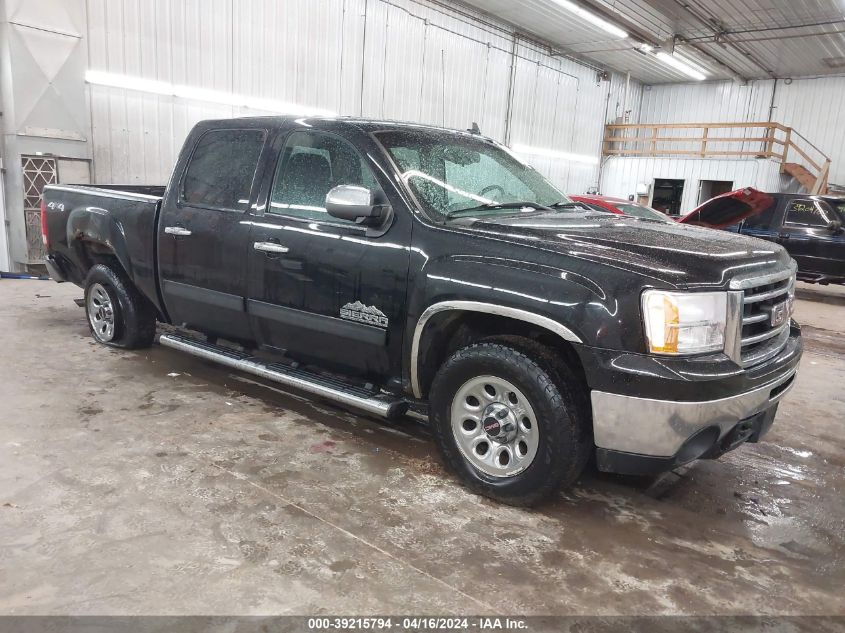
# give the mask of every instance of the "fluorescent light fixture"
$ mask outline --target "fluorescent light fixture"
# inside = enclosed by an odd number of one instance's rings
[[[636,48],[641,51],[645,53],[651,53],[654,49],[654,47],[647,43],[640,43]]]
[[[533,147],[520,144],[516,144],[511,148],[514,152],[522,154],[538,156],[567,161],[592,165],[597,165],[599,162],[599,158],[595,156],[577,154],[542,148]]]
[[[619,38],[623,39],[628,37],[628,33],[610,22],[599,16],[568,0],[552,0],[555,4],[571,12],[586,21]]]
[[[90,70],[85,73],[85,80],[90,84],[117,88],[190,100],[285,114],[320,116],[336,116],[335,112],[327,110],[279,101],[237,94],[163,82],[119,74]]]
[[[685,55],[681,53],[676,50],[673,54],[674,57],[691,68],[706,76],[708,76],[707,70],[699,64],[691,59]]]
[[[700,70],[683,61],[677,57],[663,52],[658,52],[655,56],[661,61],[690,77],[699,81],[703,81],[707,78],[706,74]]]

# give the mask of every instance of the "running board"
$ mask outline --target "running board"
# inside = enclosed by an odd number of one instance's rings
[[[373,392],[297,368],[280,363],[270,363],[246,353],[176,334],[162,334],[159,338],[159,344],[242,371],[318,396],[382,417],[391,419],[405,413],[408,404],[404,400]]]

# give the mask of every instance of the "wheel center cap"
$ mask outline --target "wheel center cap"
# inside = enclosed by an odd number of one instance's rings
[[[515,416],[509,407],[502,403],[492,403],[485,408],[482,417],[482,425],[484,430],[490,439],[498,443],[507,443],[511,441],[515,438],[517,430],[516,420]]]

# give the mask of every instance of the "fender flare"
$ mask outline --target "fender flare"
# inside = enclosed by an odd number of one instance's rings
[[[577,343],[583,342],[573,331],[560,323],[548,317],[525,310],[493,304],[472,301],[451,300],[436,303],[428,307],[421,315],[416,324],[413,336],[410,363],[410,372],[411,384],[414,396],[419,399],[423,397],[420,383],[419,350],[422,335],[429,320],[437,314],[447,311],[459,311],[478,312],[511,318],[536,325],[556,334],[568,342]]]

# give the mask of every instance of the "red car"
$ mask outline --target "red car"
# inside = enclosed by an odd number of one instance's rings
[[[643,206],[627,200],[612,197],[593,195],[570,195],[569,197],[574,201],[579,202],[597,211],[608,212],[647,219],[658,220],[666,222],[672,222],[671,218],[663,213],[649,207]]]
[[[743,220],[768,208],[774,203],[774,198],[768,194],[748,187],[717,196],[705,202],[689,213],[678,220],[678,222],[711,228],[723,229],[736,225]]]

